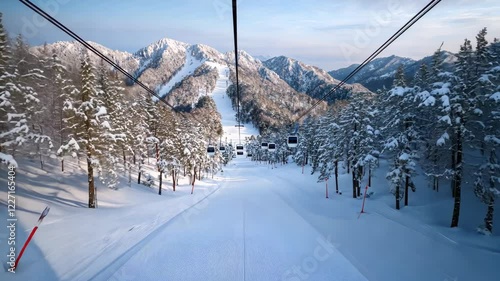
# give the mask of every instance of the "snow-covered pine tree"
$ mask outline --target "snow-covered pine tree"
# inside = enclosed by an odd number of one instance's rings
[[[425,64],[421,65],[419,78],[415,80],[414,86],[416,111],[415,118],[415,127],[418,131],[422,144],[420,147],[420,164],[432,183],[433,190],[439,191],[439,179],[445,176],[446,166],[444,159],[448,152],[447,148],[444,145],[446,139],[450,139],[447,133],[443,134],[443,126],[435,123],[439,120],[439,112],[438,101],[440,98],[440,90],[442,85],[445,85],[447,75],[443,76],[442,69],[443,60],[440,48],[434,52],[431,64],[431,71],[432,75],[426,75]],[[445,79],[445,81],[440,81],[440,79]]]
[[[126,116],[127,112],[125,110],[124,101],[123,88],[118,85],[119,81],[115,80],[110,74],[102,60],[98,70],[97,82],[99,102],[107,110],[107,120],[102,124],[105,126],[103,134],[104,139],[102,152],[99,157],[101,166],[100,180],[109,188],[116,189],[118,185],[118,171],[127,171],[127,159],[126,155],[131,149],[127,142],[129,124],[131,119]]]
[[[429,91],[429,71],[427,65],[424,63],[422,63],[419,68],[415,75],[414,80],[414,86],[417,87],[422,91],[427,90]]]
[[[481,122],[483,129],[475,135],[481,140],[481,149],[487,157],[475,174],[476,178],[474,185],[474,190],[476,195],[481,201],[487,205],[487,211],[484,220],[484,224],[477,228],[479,232],[485,234],[491,234],[493,229],[493,219],[495,203],[496,199],[500,197],[500,163],[498,157],[498,150],[500,147],[500,111],[497,109],[500,108],[500,59],[500,43],[496,40],[488,47],[484,44],[485,40],[486,30],[482,29],[477,37],[476,60],[479,78],[476,82],[476,93],[481,103],[481,107],[480,112],[483,117]]]
[[[477,118],[478,100],[473,87],[473,83],[478,79],[474,67],[474,54],[470,40],[466,38],[457,55],[456,70],[454,74],[449,76],[450,83],[444,83],[438,91],[441,93],[441,104],[442,116],[440,119],[447,127],[445,133],[450,137],[451,151],[451,163],[450,167],[451,181],[451,187],[454,199],[454,205],[451,223],[451,227],[457,227],[459,220],[461,201],[461,192],[464,169],[464,142],[473,140],[473,136],[471,133],[471,124]]]
[[[319,149],[320,154],[319,157],[319,173],[318,182],[331,178],[331,176],[333,173],[335,177],[336,189],[336,193],[339,193],[338,182],[338,169],[339,161],[342,156],[343,151],[340,145],[339,146],[340,139],[339,137],[340,127],[337,123],[337,117],[333,111],[329,111],[327,115],[325,116],[326,120],[325,129],[325,134],[321,136],[326,139],[320,143],[323,143]]]
[[[415,185],[412,178],[415,172],[415,159],[417,158],[416,145],[418,138],[418,132],[415,127],[414,96],[414,89],[407,87],[403,76],[400,75],[395,78],[393,88],[386,93],[382,98],[382,102],[385,109],[384,125],[382,130],[385,138],[384,149],[392,152],[393,162],[391,169],[385,177],[391,182],[391,191],[394,195],[396,200],[396,209],[400,210],[400,200],[404,198],[405,205],[408,205],[408,195],[410,187],[415,192]]]
[[[0,13],[0,133],[0,162],[10,164],[17,166],[17,163],[12,156],[6,151],[10,144],[9,136],[17,132],[9,132],[12,130],[10,122],[13,114],[15,114],[15,107],[12,101],[12,97],[10,91],[13,85],[11,81],[13,77],[10,66],[11,58],[11,51],[8,42],[8,37],[2,22],[2,13]]]
[[[169,109],[162,106],[159,110],[158,115],[158,125],[160,129],[158,136],[159,140],[160,158],[162,162],[160,167],[164,170],[159,170],[160,174],[167,173],[172,177],[172,188],[175,192],[179,173],[180,171],[180,160],[182,152],[182,143],[179,135],[180,129],[174,113]]]
[[[308,161],[310,157],[311,151],[315,150],[314,143],[314,138],[316,131],[316,122],[313,117],[307,116],[303,123],[302,128],[299,132],[299,141],[296,150],[294,157],[293,155],[294,162],[298,165],[303,167],[308,164]]]
[[[20,146],[24,145],[31,140],[37,150],[33,153],[39,155],[43,169],[42,148],[44,141],[47,145],[46,149],[50,149],[52,144],[49,136],[43,134],[43,127],[38,117],[41,111],[40,103],[35,90],[31,85],[37,84],[39,80],[45,78],[41,73],[43,72],[35,66],[36,59],[29,53],[28,46],[20,34],[16,39],[10,64],[7,60],[7,65],[3,66],[5,70],[2,74],[1,85],[2,89],[0,96],[3,119],[0,123],[4,124],[5,128],[0,134],[0,145],[2,149],[9,150],[6,154],[2,154],[2,158],[10,162],[15,162],[13,157]],[[8,56],[8,48],[4,47],[4,57]],[[31,149],[23,149],[23,152],[31,152]]]
[[[96,196],[96,188],[94,176],[94,170],[99,171],[100,167],[99,162],[99,157],[102,152],[102,144],[105,139],[102,128],[106,126],[106,121],[107,115],[105,107],[100,104],[96,82],[95,72],[90,59],[86,53],[82,58],[80,71],[81,83],[80,89],[73,91],[66,101],[64,108],[68,115],[66,119],[67,131],[70,133],[69,140],[74,139],[80,147],[84,149],[87,157],[87,170],[89,199],[88,204],[88,208],[96,208],[97,203]]]
[[[362,142],[367,138],[366,133],[367,124],[363,123],[367,120],[364,118],[366,107],[364,106],[366,97],[358,96],[353,96],[348,104],[341,112],[339,123],[341,127],[341,138],[339,144],[343,147],[344,151],[345,164],[352,176],[353,199],[361,195],[361,181],[363,177],[364,164],[363,160],[366,154],[365,152],[365,148]]]

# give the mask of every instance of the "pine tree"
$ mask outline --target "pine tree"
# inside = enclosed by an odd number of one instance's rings
[[[415,127],[423,143],[420,148],[421,152],[420,163],[427,176],[431,179],[433,190],[439,191],[439,180],[447,175],[447,164],[444,160],[448,152],[448,148],[444,145],[450,137],[446,131],[447,125],[443,125],[443,122],[438,122],[440,117],[440,102],[450,86],[448,81],[450,73],[444,73],[442,67],[443,63],[443,59],[440,48],[434,52],[429,73],[426,79],[422,78],[426,75],[422,74],[416,79],[415,92]],[[422,64],[420,72],[425,72],[421,69],[426,65]]]
[[[107,116],[106,110],[99,100],[94,69],[88,55],[84,55],[82,59],[80,72],[81,82],[81,88],[72,92],[72,93],[65,102],[65,109],[69,117],[65,119],[67,125],[67,129],[70,134],[68,145],[74,139],[79,146],[85,149],[87,161],[87,173],[89,188],[89,200],[88,204],[89,208],[96,208],[97,205],[96,188],[94,176],[94,170],[99,171],[100,169],[99,157],[103,152],[102,148],[103,136],[103,128],[109,127],[106,122]]]
[[[1,123],[4,130],[0,133],[0,151],[3,162],[10,162],[15,164],[13,157],[18,149],[22,146],[31,143],[36,147],[36,154],[39,155],[42,167],[43,169],[43,160],[42,149],[50,149],[52,145],[50,137],[44,134],[43,126],[39,121],[38,115],[41,111],[40,103],[35,90],[31,85],[37,84],[40,79],[46,78],[41,75],[42,71],[36,67],[34,57],[28,52],[28,46],[24,41],[23,36],[17,36],[10,64],[7,59],[9,55],[8,45],[3,45],[1,48],[3,65],[0,66],[4,70],[0,79],[0,93]],[[0,34],[5,34],[1,25],[0,27]],[[28,148],[22,152],[31,152]],[[47,146],[43,148],[45,142]],[[7,153],[3,153],[4,149]]]
[[[482,141],[481,149],[487,157],[476,172],[476,180],[474,184],[474,191],[476,195],[481,201],[487,205],[487,211],[484,220],[484,224],[479,227],[478,231],[485,234],[491,234],[493,229],[493,222],[494,208],[496,200],[500,195],[500,164],[498,158],[497,151],[500,146],[500,111],[498,111],[500,103],[500,42],[496,40],[487,48],[484,42],[485,28],[476,37],[478,41],[476,52],[477,64],[479,79],[476,83],[476,94],[477,94],[482,106],[480,111],[482,116],[482,130],[474,134]]]
[[[405,77],[403,65],[399,65],[396,71],[394,79],[394,86],[399,87],[406,87],[406,79]]]
[[[11,128],[12,114],[15,114],[15,108],[10,91],[13,85],[11,82],[13,75],[10,71],[11,52],[8,44],[6,31],[4,29],[2,21],[2,13],[0,13],[0,133],[0,161],[17,166],[17,164],[13,157],[6,151],[10,144],[9,138],[11,134],[16,134],[16,132],[11,132]]]
[[[127,143],[127,125],[129,125],[128,119],[125,115],[123,101],[124,100],[123,93],[124,89],[118,86],[118,82],[114,80],[110,80],[110,76],[102,61],[98,70],[97,84],[99,100],[102,106],[106,109],[107,115],[107,119],[104,123],[104,130],[103,134],[104,140],[102,152],[99,158],[101,166],[100,175],[100,179],[108,188],[116,189],[118,184],[118,172],[126,170],[127,159],[126,158],[126,152],[131,150]],[[120,157],[123,161],[123,165],[120,165]]]
[[[415,160],[417,157],[417,141],[419,138],[418,131],[415,126],[415,119],[414,89],[402,85],[407,84],[400,80],[404,78],[400,77],[394,81],[394,88],[383,96],[383,104],[386,114],[384,121],[383,134],[385,138],[384,149],[392,152],[393,162],[390,172],[385,176],[391,183],[391,191],[394,195],[396,200],[396,209],[400,209],[400,200],[404,198],[404,204],[408,206],[408,197],[409,189],[415,192],[415,185],[413,182],[413,176],[415,172]]]

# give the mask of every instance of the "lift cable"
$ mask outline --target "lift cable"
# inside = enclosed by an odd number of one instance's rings
[[[237,41],[238,43],[237,36],[237,0],[232,0],[233,25],[234,38],[235,60],[235,68],[236,86],[237,106],[238,138],[239,143],[241,144],[241,136],[240,132],[241,126],[240,105],[239,79],[238,64],[238,48]]]
[[[383,44],[373,53],[358,66],[345,78],[338,84],[332,89],[324,94],[307,110],[300,115],[293,123],[297,123],[301,119],[307,115],[327,97],[339,89],[351,78],[356,74],[376,57],[391,44],[400,36],[405,32],[415,23],[438,4],[442,0],[432,0],[421,10]]]
[[[88,43],[75,33],[64,25],[48,14],[40,8],[28,0],[18,0],[25,5],[60,29],[80,43],[86,48],[92,52],[112,66],[145,90],[146,92],[155,97],[160,101],[161,101],[175,112],[180,114],[183,118],[190,119],[182,112],[177,110],[170,104],[165,100],[161,98],[158,94],[121,67],[105,55]],[[199,121],[196,117],[191,115],[192,118],[202,125],[203,123]]]

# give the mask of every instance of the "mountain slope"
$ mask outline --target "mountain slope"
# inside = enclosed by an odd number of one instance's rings
[[[384,87],[388,88],[392,85],[394,76],[398,67],[403,65],[406,76],[408,80],[412,80],[422,63],[430,65],[433,56],[429,56],[417,61],[409,58],[400,57],[393,55],[392,56],[375,59],[363,68],[347,82],[352,83],[359,83],[374,92]],[[351,73],[360,64],[354,64],[348,67],[335,70],[328,72],[333,78],[341,80]],[[451,69],[456,56],[451,53],[446,51],[442,51],[441,54],[444,60],[443,67],[447,70]]]
[[[251,122],[262,132],[268,129],[274,130],[280,127],[290,125],[296,117],[308,108],[312,106],[316,100],[304,93],[299,92],[292,87],[275,72],[266,67],[261,61],[254,58],[244,51],[238,51],[239,70],[241,115],[243,122]],[[231,81],[235,82],[234,66],[234,51],[226,53],[226,58],[230,67],[230,77]],[[229,95],[233,101],[233,106],[237,105],[237,97],[234,85],[231,85],[228,90]],[[321,102],[315,111],[311,112],[312,115],[318,114],[322,112],[326,109],[326,103]]]
[[[294,89],[299,92],[305,93],[314,98],[321,98],[327,92],[340,83],[340,81],[335,79],[325,71],[317,67],[308,65],[296,60],[283,56],[275,57],[263,62],[264,66],[275,72]],[[358,83],[351,85],[347,84],[339,91],[334,95],[325,99],[330,102],[333,102],[338,99],[342,99],[346,98],[349,91],[353,93],[365,93],[370,91]]]

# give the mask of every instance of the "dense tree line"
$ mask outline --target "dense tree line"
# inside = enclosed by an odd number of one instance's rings
[[[132,171],[138,171],[138,183],[144,170],[144,161],[149,156],[156,158],[160,181],[158,190],[161,195],[161,180],[164,173],[172,177],[174,192],[181,170],[188,176],[193,187],[196,179],[201,177],[201,173],[218,165],[219,158],[207,158],[206,143],[210,138],[218,138],[222,133],[220,115],[214,114],[215,105],[211,97],[204,97],[194,104],[191,113],[176,113],[162,103],[125,85],[125,80],[104,63],[95,66],[88,53],[82,48],[79,67],[68,67],[61,62],[57,52],[50,52],[45,48],[37,55],[33,54],[21,35],[11,43],[2,25],[0,13],[0,161],[18,166],[16,159],[35,155],[39,158],[42,170],[45,157],[58,157],[64,173],[64,162],[67,157],[85,157],[87,165],[89,194],[88,208],[96,208],[96,178],[107,188],[118,189],[120,179],[132,180]],[[201,124],[197,120],[205,120]]]
[[[500,167],[497,150],[500,144],[500,41],[496,38],[491,43],[486,40],[487,31],[485,27],[476,35],[475,49],[466,38],[458,53],[453,72],[443,68],[443,58],[439,49],[434,53],[431,65],[422,64],[409,85],[404,74],[404,69],[401,65],[396,72],[392,88],[379,91],[376,95],[356,95],[346,104],[335,104],[328,113],[320,117],[306,119],[302,127],[299,146],[294,157],[298,165],[310,160],[313,173],[319,173],[318,181],[338,175],[338,165],[343,165],[352,177],[353,198],[360,196],[360,181],[367,176],[369,185],[371,172],[377,166],[381,154],[389,160],[390,166],[386,176],[395,199],[396,209],[401,207],[401,202],[408,206],[410,190],[414,192],[419,188],[414,181],[417,165],[422,168],[435,191],[439,191],[443,180],[449,180],[454,203],[451,227],[458,227],[461,202],[461,192],[464,187],[473,188],[477,196],[486,206],[485,222],[479,229],[483,232],[491,232],[495,201],[500,195]]]

